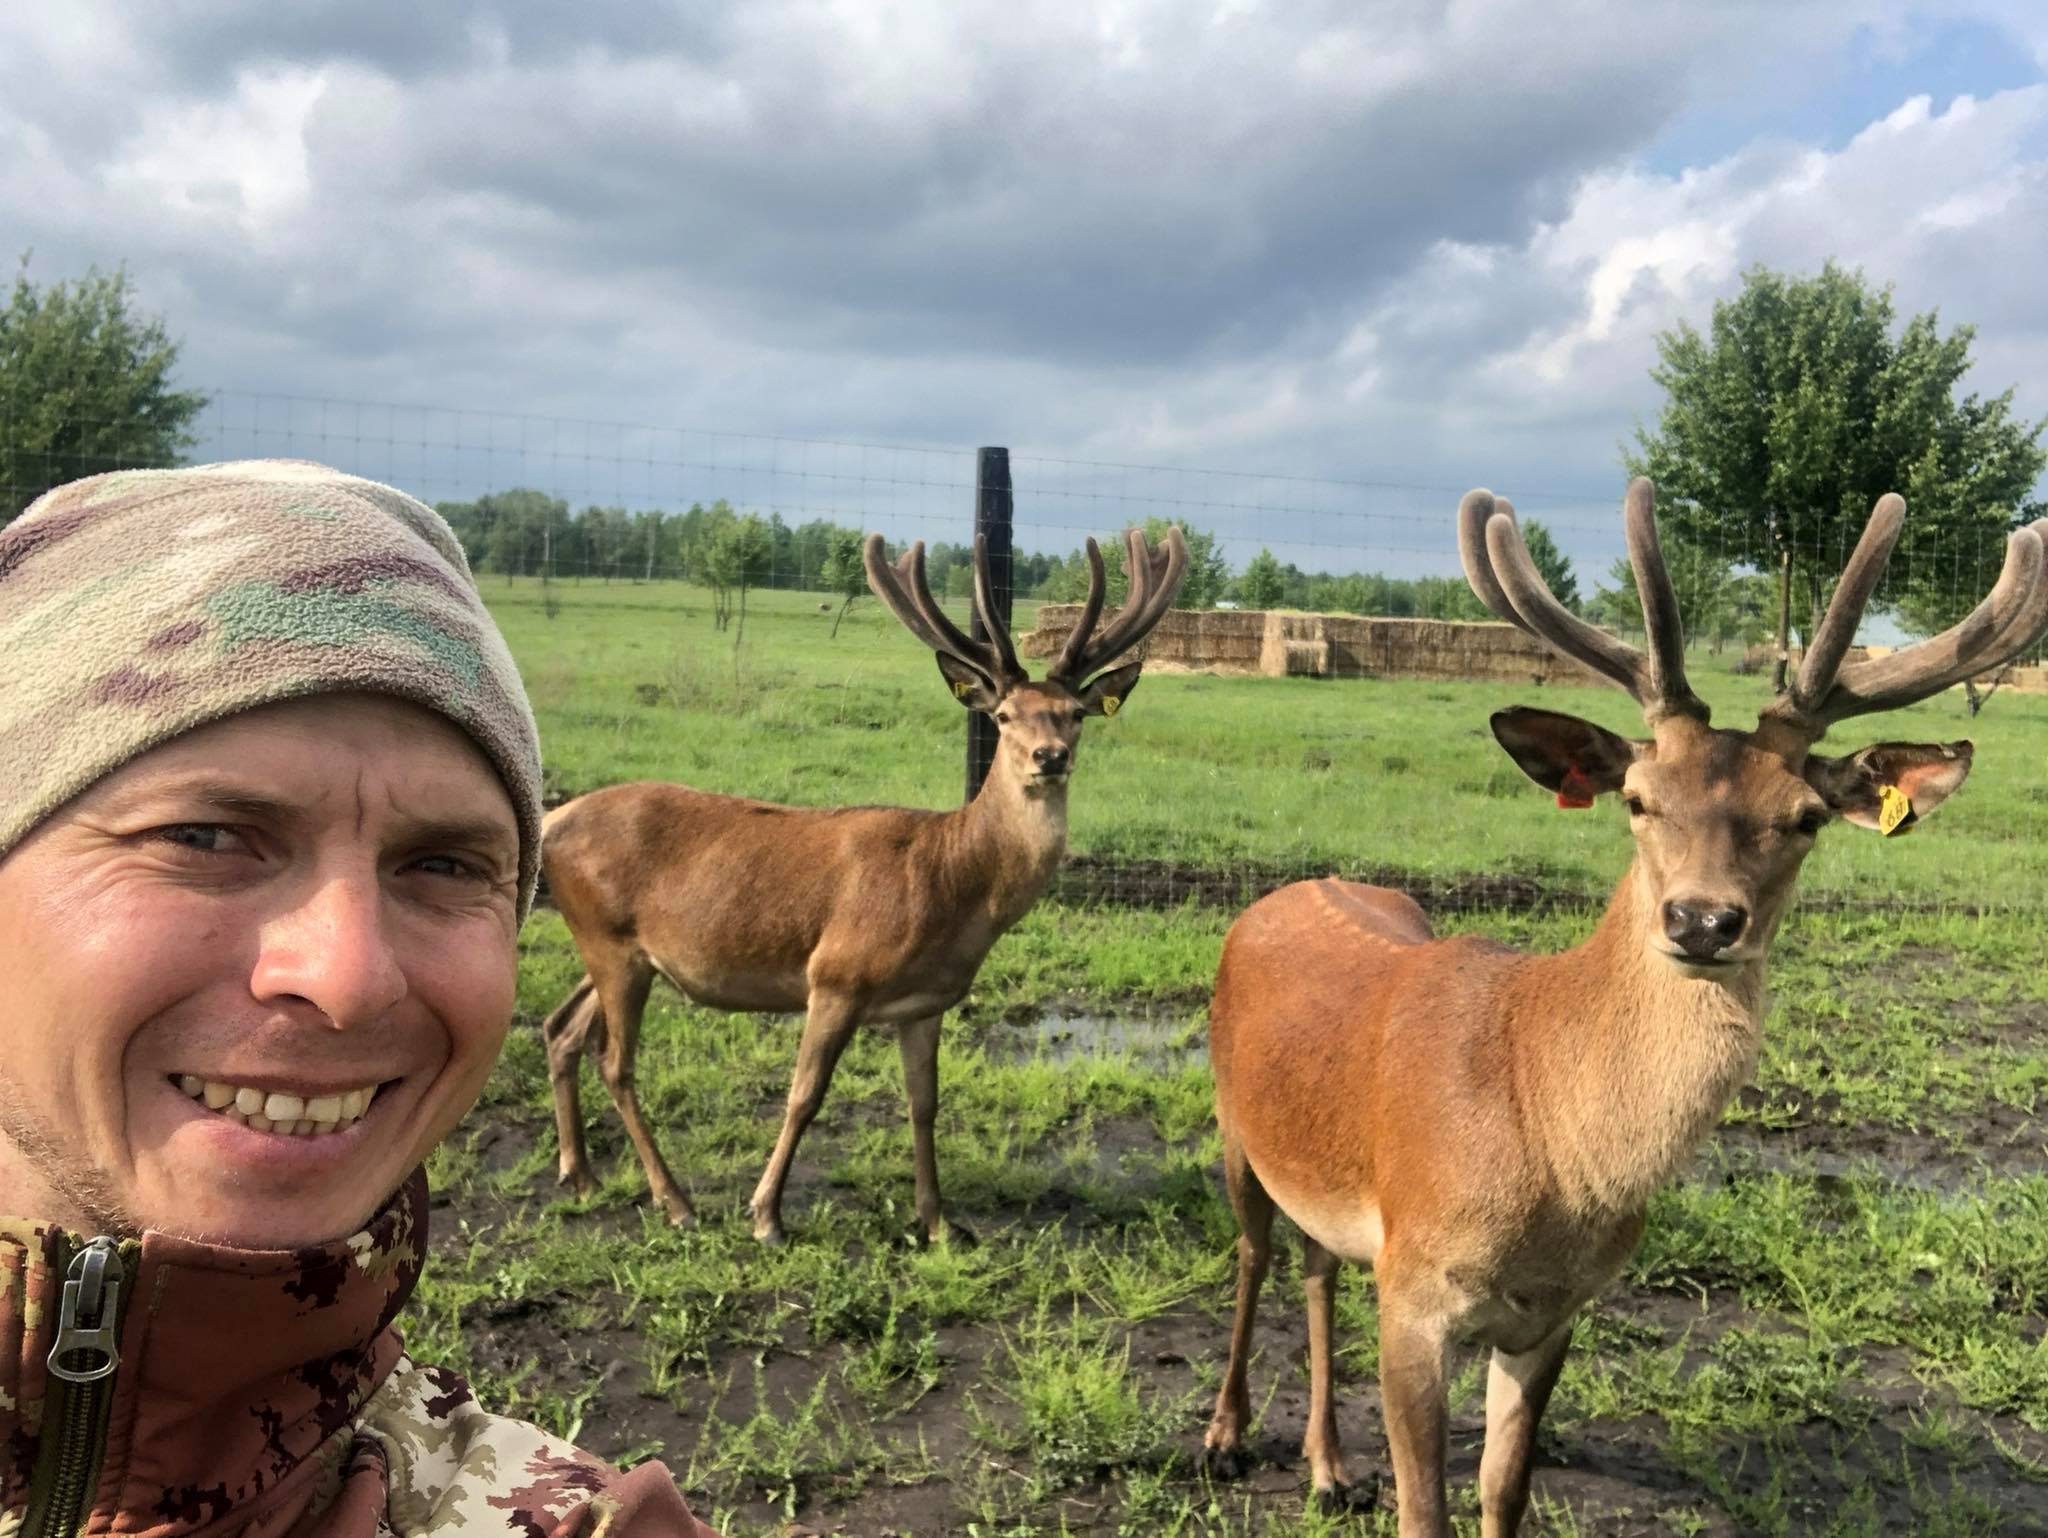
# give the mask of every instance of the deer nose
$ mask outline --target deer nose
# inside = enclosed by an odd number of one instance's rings
[[[1687,955],[1700,960],[1712,959],[1739,939],[1747,923],[1748,915],[1745,908],[1700,901],[1667,901],[1663,908],[1664,933]]]
[[[1063,747],[1041,747],[1033,750],[1031,757],[1042,773],[1051,774],[1065,772],[1068,767],[1070,758],[1070,750]]]

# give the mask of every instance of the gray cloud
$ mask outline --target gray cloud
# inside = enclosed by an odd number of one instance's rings
[[[47,277],[126,257],[146,298],[185,336],[191,376],[234,389],[888,441],[1013,443],[1063,458],[1237,464],[1436,488],[1482,481],[1559,494],[1558,515],[1603,520],[1617,482],[1614,447],[1655,403],[1645,375],[1654,330],[1705,310],[1751,259],[1809,266],[1834,253],[1899,281],[1902,303],[1980,322],[1987,379],[2039,378],[2048,332],[2027,252],[2042,248],[2042,112],[2026,92],[1896,125],[1830,156],[1779,141],[1664,177],[1631,160],[1689,112],[1838,47],[1872,7],[1585,5],[1563,19],[1548,5],[1185,5],[860,7],[782,0],[733,7],[545,4],[123,7],[86,1],[0,15],[0,52],[21,63],[0,106],[0,218]],[[1341,533],[1305,492],[1269,491],[1284,515],[1213,513],[1236,542],[1338,543]],[[1382,487],[1350,497],[1398,524],[1441,517],[1442,493]],[[1118,510],[1077,490],[1066,515]]]

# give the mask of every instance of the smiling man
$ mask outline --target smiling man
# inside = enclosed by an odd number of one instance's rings
[[[657,1464],[623,1475],[532,1427],[484,1413],[458,1375],[411,1362],[392,1326],[426,1256],[424,1159],[465,1113],[487,1078],[514,1008],[518,931],[535,889],[539,823],[537,738],[516,672],[443,521],[402,493],[306,463],[261,462],[100,476],[51,492],[0,535],[0,975],[0,1303],[0,1534],[441,1534],[706,1535]]]

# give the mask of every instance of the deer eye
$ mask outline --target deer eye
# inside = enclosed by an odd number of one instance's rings
[[[999,726],[1009,724],[1011,719],[1009,714],[1004,711],[998,711],[995,715],[995,720]]]
[[[1638,796],[1629,795],[1624,797],[1624,803],[1628,813],[1632,818],[1641,817],[1647,815],[1647,809],[1642,799]]]
[[[1797,832],[1805,836],[1814,836],[1829,822],[1829,815],[1825,810],[1817,808],[1809,808],[1799,816],[1795,825]]]

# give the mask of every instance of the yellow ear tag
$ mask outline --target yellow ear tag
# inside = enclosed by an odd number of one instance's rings
[[[952,688],[957,698],[963,699],[971,692],[972,684],[966,680],[954,680]]]
[[[1880,805],[1878,826],[1881,833],[1889,836],[1901,830],[1901,826],[1911,814],[1912,810],[1909,798],[1895,786],[1887,784],[1880,788]]]
[[[1119,696],[1107,695],[1102,698],[1101,703],[1104,714],[1113,717],[1119,710],[1122,702]]]

